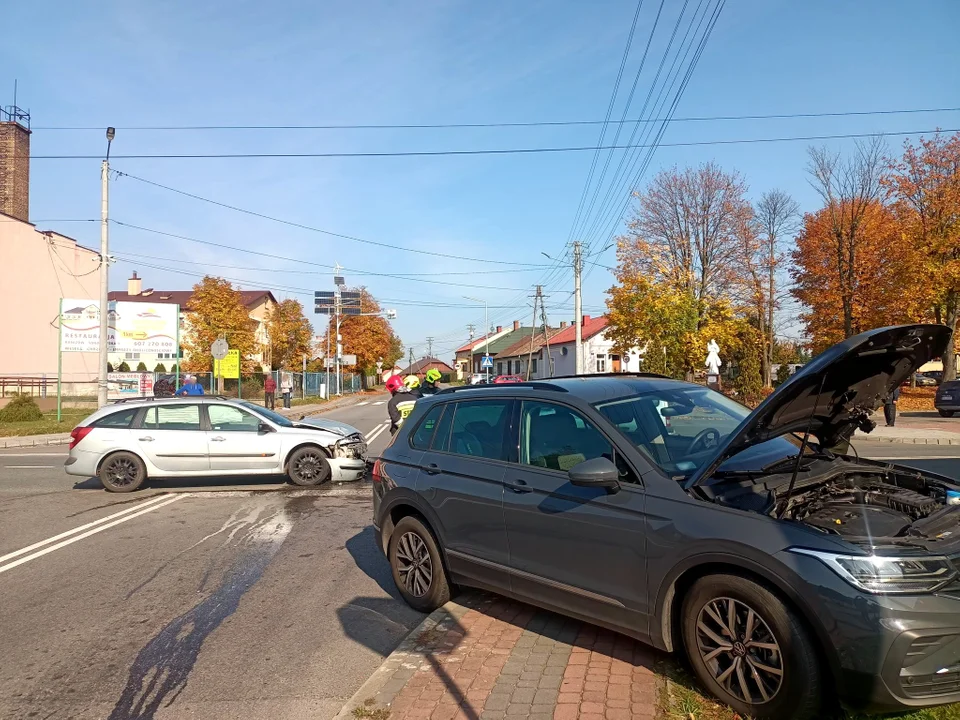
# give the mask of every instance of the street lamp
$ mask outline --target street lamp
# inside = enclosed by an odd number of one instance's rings
[[[108,230],[109,206],[108,184],[109,174],[109,155],[111,144],[115,136],[115,128],[109,126],[106,130],[107,147],[106,154],[101,165],[101,231],[100,272],[100,327],[98,369],[98,407],[104,407],[108,401],[108,376],[107,372],[108,356],[108,332],[109,302],[108,296],[109,252],[109,234]]]
[[[462,296],[466,299],[474,302],[483,303],[485,312],[484,326],[485,332],[484,357],[488,356],[489,344],[489,338],[488,315],[487,300],[466,296]],[[489,384],[489,367],[487,367],[485,373],[488,384]]]

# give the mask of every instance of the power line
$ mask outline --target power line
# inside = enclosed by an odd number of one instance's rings
[[[537,267],[538,264],[474,258],[426,250],[413,249],[366,239],[335,232],[280,218],[214,200],[130,174],[118,171],[118,176],[125,177],[187,197],[248,215],[309,231],[365,244],[424,255],[492,264],[528,267]]]
[[[321,153],[184,153],[154,154],[120,154],[111,156],[115,159],[289,159],[417,157],[466,156],[531,154],[540,154],[631,149],[657,147],[683,147],[782,142],[915,135],[959,132],[956,128],[948,129],[932,129],[890,132],[872,132],[775,137],[771,138],[751,138],[663,143],[656,145],[638,144],[632,145],[580,146],[560,146],[527,148],[475,149],[412,151],[333,152]],[[102,160],[102,154],[92,155],[31,155],[30,160]],[[15,159],[26,159],[28,156],[14,156]],[[128,177],[134,177],[125,173],[120,173]]]
[[[664,120],[660,117],[641,120],[569,120],[547,121],[517,121],[454,123],[363,124],[297,124],[275,125],[204,125],[182,126],[116,126],[121,131],[208,131],[299,130],[381,130],[501,128],[532,127],[594,126],[603,124],[658,123]],[[931,113],[960,111],[960,107],[920,108],[852,111],[779,113],[769,114],[696,116],[681,117],[670,119],[672,123],[693,122],[797,119]],[[33,126],[33,131],[103,131],[105,126]]]
[[[293,262],[324,268],[323,272],[316,271],[276,270],[266,268],[246,267],[197,262],[184,260],[172,260],[176,262],[211,267],[250,271],[281,272],[312,275],[329,275],[329,266],[303,259],[298,259],[231,246],[152,230],[148,231],[238,252],[242,252],[284,261]],[[403,277],[387,273],[352,270],[358,274],[385,277],[415,282],[496,290],[515,291],[520,289],[483,285],[466,284],[459,282],[450,282],[411,277]],[[138,226],[134,226],[115,220],[111,220],[114,224],[146,230]],[[171,261],[167,258],[145,255],[140,255],[140,257],[165,261]],[[137,253],[125,253],[133,257]]]

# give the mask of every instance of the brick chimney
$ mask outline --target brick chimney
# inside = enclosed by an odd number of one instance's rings
[[[589,315],[584,314],[582,317],[582,325],[584,326],[591,320],[591,316]]]
[[[562,329],[567,327],[567,321],[560,321],[560,328]]]
[[[127,293],[131,296],[140,296],[142,289],[142,279],[138,277],[137,272],[134,271],[131,278],[128,279],[128,288]]]
[[[30,142],[29,115],[19,111],[15,106],[0,113],[0,212],[23,222],[29,222],[29,168]],[[26,125],[19,123],[22,118]]]
[[[495,333],[499,333],[502,332],[502,326],[496,326],[496,330]]]
[[[516,331],[520,329],[521,325],[521,324],[519,320],[515,320],[514,322],[513,320],[513,330]]]

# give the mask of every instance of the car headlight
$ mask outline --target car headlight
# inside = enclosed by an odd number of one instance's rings
[[[948,557],[938,556],[898,557],[892,556],[855,556],[795,548],[793,552],[815,557],[833,570],[845,580],[859,589],[876,594],[919,594],[932,592],[948,584],[957,577],[958,572]]]

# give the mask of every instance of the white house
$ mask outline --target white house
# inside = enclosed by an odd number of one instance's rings
[[[635,348],[626,354],[620,354],[614,350],[614,343],[606,336],[605,329],[608,323],[606,316],[594,318],[584,314],[581,330],[582,336],[582,374],[630,372],[640,372],[642,353]],[[559,376],[576,374],[575,357],[575,325],[565,326],[557,335],[550,339],[550,350],[554,360],[554,375]]]

